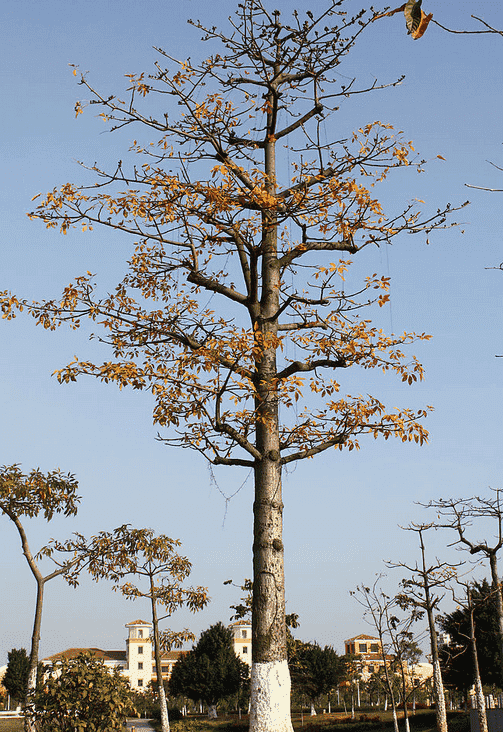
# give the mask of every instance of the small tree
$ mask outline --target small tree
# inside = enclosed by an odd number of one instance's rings
[[[217,716],[217,705],[223,699],[237,693],[249,674],[248,666],[238,658],[234,650],[231,631],[219,622],[202,633],[197,643],[191,651],[181,658],[174,666],[169,682],[170,692],[175,695],[184,695],[195,701],[202,700],[208,707],[208,717],[213,718]]]
[[[331,691],[345,675],[345,665],[343,660],[331,646],[320,647],[317,643],[307,643],[297,642],[295,657],[295,665],[290,666],[293,686],[308,697],[311,707],[311,717],[316,714],[315,705],[321,695],[330,693]]]
[[[46,521],[50,521],[56,513],[68,516],[75,515],[80,498],[77,494],[77,482],[72,474],[62,474],[60,470],[51,471],[46,475],[37,469],[25,475],[21,471],[18,465],[0,467],[0,509],[14,524],[20,537],[23,553],[37,585],[37,593],[29,663],[25,706],[29,709],[33,702],[32,698],[35,692],[45,583],[61,574],[69,584],[76,585],[78,570],[75,557],[63,562],[57,562],[52,549],[44,546],[35,557],[31,551],[21,517],[33,518],[42,514]],[[50,556],[58,567],[44,577],[37,561],[44,555]],[[25,716],[25,729],[32,730],[30,714]]]
[[[13,649],[8,653],[8,662],[6,671],[1,682],[16,705],[25,701],[27,692],[30,661],[25,648]]]
[[[195,639],[193,633],[187,629],[180,631],[160,630],[159,623],[169,617],[180,607],[186,606],[193,612],[200,610],[209,602],[206,587],[184,587],[183,583],[191,573],[192,565],[187,558],[177,553],[176,548],[182,545],[180,541],[164,535],[156,535],[152,529],[136,529],[125,524],[109,532],[102,531],[88,541],[80,534],[64,544],[55,543],[57,550],[70,552],[86,563],[88,570],[96,581],[103,579],[112,580],[114,591],[119,591],[129,599],[145,598],[150,601],[153,630],[153,642],[162,727],[163,732],[169,732],[168,707],[162,677],[161,652],[182,646],[184,642]],[[136,577],[145,583],[141,588],[131,580]],[[159,607],[165,612],[159,617]]]
[[[396,631],[395,615],[398,605],[396,598],[391,598],[380,589],[379,585],[382,575],[378,575],[371,588],[361,584],[355,591],[351,593],[364,609],[364,618],[376,630],[379,640],[379,651],[382,663],[382,672],[381,676],[392,707],[392,715],[395,732],[399,730],[397,711],[397,703],[395,693],[394,675],[391,651],[395,651],[392,634]]]
[[[116,667],[112,672],[104,666],[103,661],[88,653],[81,653],[76,658],[55,663],[46,676],[36,697],[36,707],[29,712],[38,729],[48,732],[108,732],[122,729],[126,716],[134,712],[131,692],[128,682]]]

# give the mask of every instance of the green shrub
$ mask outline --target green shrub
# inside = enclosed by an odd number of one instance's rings
[[[47,677],[41,684],[36,696],[35,709],[31,714],[39,729],[45,732],[109,732],[113,730],[121,730],[126,716],[136,713],[132,701],[132,694],[127,681],[116,668],[112,673],[104,666],[103,662],[89,653],[81,653],[76,658],[55,664]]]

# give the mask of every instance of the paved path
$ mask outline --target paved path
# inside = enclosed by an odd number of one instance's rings
[[[145,732],[155,729],[150,725],[149,720],[134,718],[129,718],[127,721],[127,729],[130,730],[135,729],[136,732],[140,730]]]

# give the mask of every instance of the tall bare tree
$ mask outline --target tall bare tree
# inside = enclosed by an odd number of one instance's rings
[[[423,443],[427,434],[420,421],[427,410],[389,409],[375,396],[366,396],[365,378],[354,396],[341,394],[340,374],[352,367],[390,372],[409,385],[422,378],[423,369],[416,359],[405,354],[405,347],[426,334],[387,335],[359,312],[366,306],[375,315],[388,300],[389,278],[370,274],[353,286],[343,280],[354,258],[373,245],[387,245],[403,233],[426,234],[445,225],[450,205],[423,216],[412,201],[387,214],[375,196],[380,183],[396,168],[422,167],[410,144],[388,124],[372,121],[355,131],[342,131],[330,117],[346,101],[400,83],[361,85],[340,75],[341,65],[377,15],[372,9],[350,16],[341,9],[344,0],[329,0],[316,16],[310,11],[283,19],[279,11],[268,9],[262,0],[242,0],[228,31],[193,23],[213,51],[204,61],[178,60],[160,48],[154,75],[130,75],[127,100],[95,90],[84,75],[79,81],[112,130],[133,125],[138,133],[130,151],[141,162],[128,166],[128,155],[110,170],[92,164],[85,185],[66,184],[42,198],[32,216],[65,233],[71,228],[108,228],[130,235],[136,243],[125,277],[111,294],[100,297],[92,273],[77,277],[58,300],[36,303],[5,292],[0,301],[6,319],[23,307],[50,330],[65,322],[77,329],[86,317],[101,327],[97,337],[112,348],[113,359],[102,364],[77,360],[58,372],[59,381],[72,382],[81,374],[153,392],[155,423],[169,431],[161,438],[168,444],[196,450],[214,465],[245,467],[254,473],[253,616],[253,654],[251,692],[251,728],[254,732],[291,730],[285,620],[281,474],[284,466],[334,449],[356,449],[363,434]],[[146,133],[154,135],[154,142],[142,142]]]
[[[412,630],[416,622],[420,620],[424,614],[423,610],[413,605],[405,617],[401,612],[404,604],[402,599],[388,596],[379,586],[383,575],[378,575],[372,586],[359,585],[355,591],[351,593],[364,609],[364,619],[376,630],[380,643],[380,653],[384,675],[385,684],[392,706],[392,713],[395,732],[399,729],[393,678],[396,673],[400,679],[405,731],[409,732],[410,727],[408,717],[408,701],[412,692],[411,685],[411,676],[409,664],[413,667],[422,655]]]
[[[427,618],[433,670],[433,692],[435,705],[437,732],[447,732],[447,722],[444,689],[439,657],[435,614],[444,595],[447,584],[456,574],[458,565],[441,561],[437,558],[432,565],[427,562],[424,535],[434,524],[416,524],[412,523],[405,529],[417,534],[420,550],[420,560],[413,565],[409,565],[404,562],[387,562],[388,566],[406,569],[410,574],[400,582],[403,592],[397,595],[397,600],[400,606],[406,609],[411,608],[423,610]]]

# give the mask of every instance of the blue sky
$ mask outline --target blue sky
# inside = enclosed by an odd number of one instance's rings
[[[486,161],[503,165],[502,37],[449,35],[432,24],[423,38],[414,42],[406,35],[402,15],[376,22],[338,71],[362,83],[388,83],[405,73],[401,86],[348,101],[331,120],[329,134],[344,136],[370,121],[381,120],[403,130],[427,165],[424,174],[403,170],[384,188],[385,204],[393,209],[414,198],[424,199],[426,211],[470,199],[471,205],[455,217],[463,226],[432,235],[430,244],[409,235],[390,247],[365,253],[365,267],[392,277],[392,304],[384,315],[387,330],[429,332],[434,339],[413,349],[426,367],[426,382],[411,388],[364,373],[355,380],[361,392],[371,391],[391,406],[435,406],[427,422],[431,443],[423,447],[363,439],[360,452],[334,452],[300,465],[284,477],[287,608],[300,614],[299,638],[331,644],[342,653],[344,638],[368,630],[349,591],[361,582],[370,583],[386,559],[415,560],[414,538],[398,527],[428,516],[415,502],[443,496],[489,495],[489,486],[502,487],[501,421],[503,352],[503,273],[489,268],[503,261],[501,194],[466,189],[465,182],[503,189],[503,174]],[[222,585],[230,577],[237,583],[251,574],[252,482],[250,477],[230,502],[224,501],[246,481],[246,472],[218,470],[213,478],[201,457],[167,448],[155,440],[150,395],[116,390],[89,380],[63,387],[50,374],[77,355],[85,358],[100,351],[79,332],[44,332],[25,316],[11,322],[0,322],[0,462],[48,470],[58,466],[77,475],[83,502],[77,518],[26,522],[34,550],[53,536],[64,538],[77,531],[88,534],[127,522],[179,538],[193,565],[193,583],[207,585],[213,601],[207,610],[193,617],[179,613],[172,618],[173,629],[190,624],[196,634],[217,620],[227,620],[240,592]],[[171,1],[66,0],[20,1],[2,8],[2,108],[0,122],[3,156],[0,207],[0,287],[32,299],[56,296],[76,275],[91,269],[109,287],[120,279],[131,243],[114,234],[72,232],[66,238],[25,217],[34,195],[83,176],[76,162],[117,161],[134,134],[109,135],[90,109],[75,120],[74,104],[82,95],[68,64],[77,64],[100,91],[119,93],[125,86],[124,74],[152,69],[158,45],[177,57],[201,58],[206,51],[198,32],[185,23],[188,17],[223,26],[236,5],[228,0],[210,5],[201,0]],[[148,606],[123,600],[105,583],[97,585],[84,578],[79,589],[71,590],[58,578],[47,586],[42,634],[41,657],[71,646],[124,647],[125,623],[140,616],[148,620]],[[0,666],[11,648],[29,645],[35,589],[14,530],[5,517],[0,517]],[[447,27],[480,29],[471,12],[503,29],[503,9],[498,1],[424,0],[424,9]],[[447,557],[445,535],[432,536],[431,552]],[[291,0],[280,0],[273,5],[286,13],[297,7]],[[393,592],[401,573],[388,572],[387,589]],[[325,5],[317,0],[310,5],[314,13]],[[347,10],[358,10],[359,3],[348,0]]]

